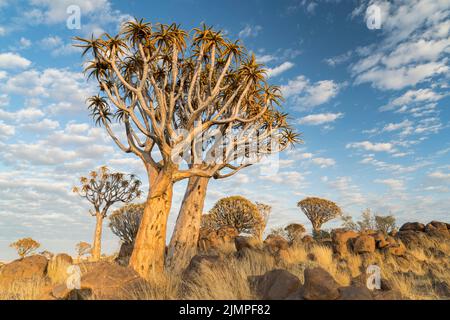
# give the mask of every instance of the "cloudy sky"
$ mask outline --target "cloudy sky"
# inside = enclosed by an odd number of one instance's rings
[[[277,174],[269,174],[258,164],[227,180],[210,183],[206,206],[207,211],[220,197],[237,194],[274,206],[268,228],[295,222],[309,224],[295,204],[305,196],[319,196],[334,200],[349,214],[358,217],[362,209],[369,208],[379,214],[394,214],[400,223],[408,221],[450,220],[450,113],[449,102],[450,2],[446,0],[360,1],[327,0],[227,1],[168,0],[163,1],[61,0],[0,0],[0,260],[10,260],[16,255],[7,245],[21,237],[30,236],[41,242],[44,250],[74,253],[74,245],[80,241],[91,241],[95,221],[88,213],[89,206],[70,192],[79,176],[104,163],[117,170],[136,173],[147,183],[141,163],[135,157],[125,155],[115,146],[102,129],[94,126],[86,110],[85,98],[96,92],[81,73],[82,63],[79,50],[72,46],[72,37],[117,32],[119,23],[135,16],[156,23],[179,23],[186,29],[197,27],[203,22],[225,31],[231,39],[240,39],[267,67],[271,83],[281,85],[286,99],[284,106],[306,143],[281,154]],[[81,10],[81,29],[68,29],[67,24],[67,7],[77,4]],[[374,3],[381,12],[380,29],[367,28],[367,7]],[[172,229],[185,183],[176,185],[170,224]],[[112,252],[118,248],[118,241],[105,225],[105,252]],[[338,221],[327,224],[325,228],[340,225]]]

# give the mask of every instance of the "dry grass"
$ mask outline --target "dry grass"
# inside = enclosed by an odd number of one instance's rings
[[[40,278],[32,279],[25,281],[16,281],[11,285],[7,287],[0,287],[0,300],[35,300],[39,298],[43,293],[44,288],[49,284]]]
[[[376,264],[382,269],[382,277],[386,280],[406,299],[440,299],[439,293],[436,289],[436,282],[443,282],[450,285],[450,248],[448,243],[430,243],[420,249],[408,250],[405,257],[399,257],[388,255],[378,251],[369,255],[358,255],[350,254],[343,259],[333,254],[332,249],[325,246],[317,245],[308,247],[299,245],[291,247],[282,255],[282,259],[275,257],[265,251],[247,250],[237,256],[234,252],[225,253],[221,261],[210,266],[201,267],[196,273],[191,273],[187,280],[182,280],[180,274],[168,275],[163,275],[150,284],[143,284],[125,298],[146,300],[163,299],[222,299],[226,300],[255,299],[249,285],[249,276],[261,275],[273,269],[283,268],[294,274],[302,281],[305,268],[311,266],[320,266],[329,272],[341,286],[349,285],[352,278],[359,276],[369,264]],[[40,296],[42,289],[46,284],[41,280],[18,283],[7,290],[0,289],[0,299],[35,299]],[[48,270],[54,282],[65,275],[65,269],[55,265]],[[436,254],[435,250],[440,250],[440,256]]]

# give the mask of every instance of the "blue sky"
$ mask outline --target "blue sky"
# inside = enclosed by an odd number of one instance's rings
[[[86,111],[85,99],[96,91],[83,77],[81,53],[71,45],[71,37],[117,32],[119,23],[135,16],[156,23],[177,23],[189,30],[204,22],[224,31],[231,39],[239,39],[267,66],[270,82],[281,86],[286,100],[284,108],[292,117],[291,121],[303,135],[305,143],[280,155],[280,168],[276,175],[263,175],[260,165],[255,165],[226,180],[210,182],[205,211],[223,196],[238,194],[273,206],[269,228],[296,222],[311,226],[295,204],[305,196],[318,196],[331,199],[340,204],[346,213],[358,217],[365,207],[379,214],[395,214],[399,222],[412,221],[448,220],[450,213],[450,113],[449,102],[450,2],[437,0],[385,1],[290,0],[282,1],[185,1],[40,0],[18,1],[0,0],[0,260],[11,260],[15,254],[7,245],[20,237],[30,236],[41,242],[45,250],[73,253],[77,241],[91,241],[95,221],[88,213],[89,206],[70,192],[78,177],[99,165],[106,164],[117,170],[136,173],[146,182],[142,165],[135,157],[122,154],[101,128],[95,128]],[[74,4],[81,8],[81,30],[67,29],[67,7]],[[366,8],[375,4],[381,13],[381,29],[368,29],[366,22]],[[173,227],[185,183],[176,186],[169,226]],[[104,243],[106,252],[117,250],[118,242],[105,225]],[[326,223],[325,228],[338,226],[340,221]]]

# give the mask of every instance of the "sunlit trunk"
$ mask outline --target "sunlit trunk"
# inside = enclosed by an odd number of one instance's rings
[[[96,224],[94,237],[92,253],[92,260],[95,261],[99,261],[101,256],[101,240],[102,234],[103,218],[104,220],[103,216],[100,212],[96,212]]]
[[[208,182],[210,178],[200,177],[190,177],[182,204],[170,242],[166,259],[166,266],[173,272],[178,272],[184,269],[189,263],[192,258],[197,252],[197,245],[201,221]]]
[[[141,223],[136,237],[132,254],[130,260],[130,266],[144,278],[150,279],[160,275],[164,272],[165,244],[167,220],[170,210],[172,198],[173,186],[171,172],[165,171],[158,173],[157,177],[150,177],[151,173],[149,171],[149,180],[152,180]]]

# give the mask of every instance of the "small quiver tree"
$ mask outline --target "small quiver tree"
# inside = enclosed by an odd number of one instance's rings
[[[90,172],[89,176],[80,178],[81,186],[73,188],[73,191],[89,201],[95,209],[89,211],[91,215],[96,217],[96,225],[93,244],[92,257],[94,261],[98,261],[101,256],[101,241],[103,221],[110,207],[116,203],[120,202],[127,203],[141,196],[140,188],[141,184],[140,180],[134,175],[129,175],[122,173],[112,173],[105,165],[98,170]]]
[[[323,224],[337,217],[342,215],[342,210],[333,202],[325,199],[314,197],[309,197],[300,201],[297,205],[311,222],[313,229],[313,233],[320,234],[320,229]]]
[[[140,224],[143,215],[145,204],[128,204],[116,210],[110,215],[109,219],[110,221],[109,226],[112,232],[125,244],[130,244],[134,243]]]
[[[27,256],[32,254],[34,252],[40,247],[40,243],[36,241],[31,238],[22,238],[24,239],[17,240],[17,241],[10,244],[10,247],[14,248],[17,252],[21,259]]]
[[[80,259],[84,256],[91,254],[92,247],[91,246],[89,243],[81,241],[82,242],[77,243],[76,247],[75,247],[78,257],[78,259]]]
[[[240,196],[231,196],[219,200],[209,212],[209,216],[207,220],[208,225],[213,229],[218,229],[222,227],[234,227],[240,235],[242,233],[251,234],[256,237],[260,237],[262,227],[265,223],[257,206],[249,200]]]

